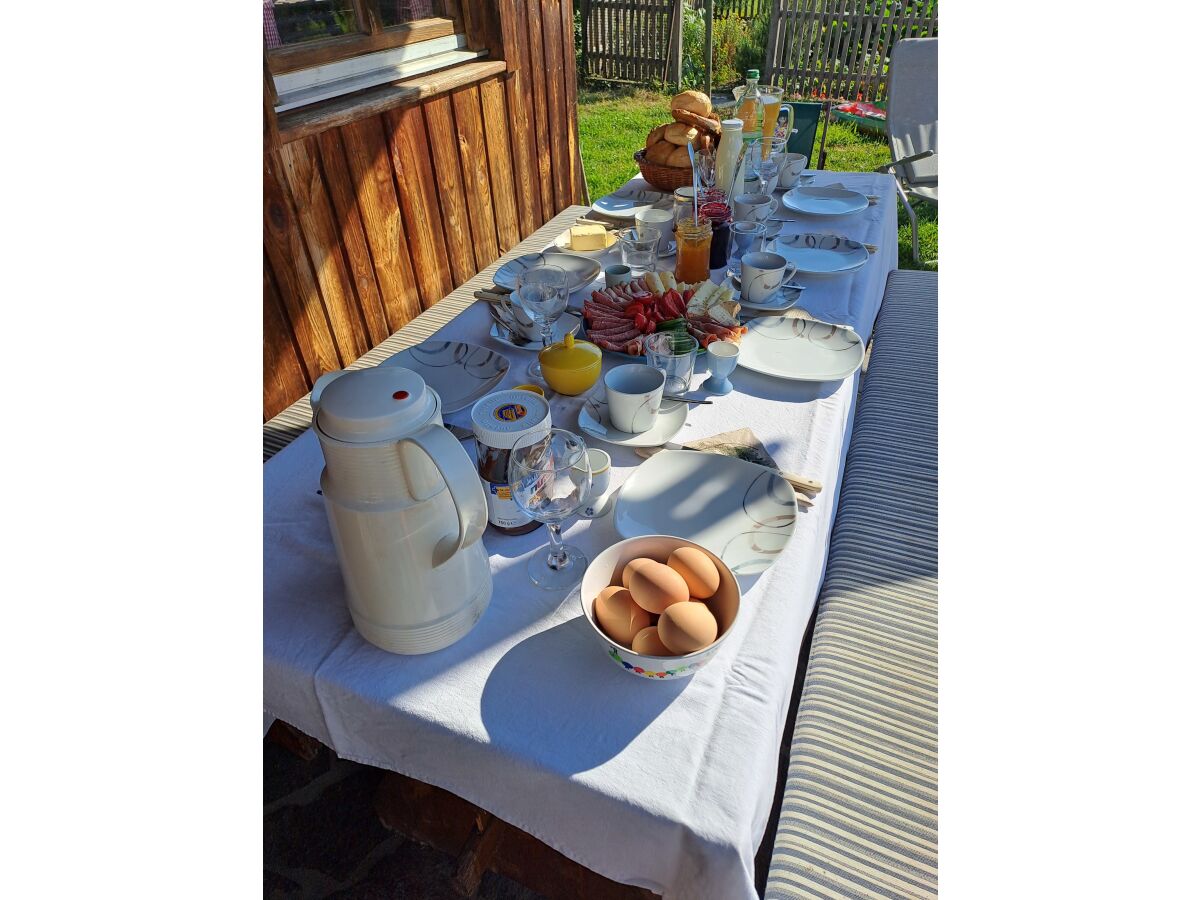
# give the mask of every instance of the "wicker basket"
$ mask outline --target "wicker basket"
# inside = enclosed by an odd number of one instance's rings
[[[649,184],[660,191],[670,193],[681,187],[693,184],[692,167],[678,167],[666,166],[649,162],[645,157],[645,148],[636,151],[633,157],[639,167],[643,179]]]

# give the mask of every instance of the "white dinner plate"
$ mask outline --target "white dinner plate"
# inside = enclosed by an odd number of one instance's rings
[[[554,342],[560,342],[564,340],[567,334],[577,334],[581,325],[581,319],[572,313],[564,313],[554,324],[552,332]],[[542,344],[538,339],[522,344],[514,343],[498,323],[493,322],[489,333],[491,337],[499,342],[515,349],[536,352],[542,350]]]
[[[606,231],[606,244],[604,248],[597,250],[575,250],[571,248],[570,240],[571,236],[569,228],[554,239],[554,246],[560,251],[567,253],[575,253],[594,258],[602,256],[616,244],[616,235],[614,231]]]
[[[680,537],[701,545],[720,557],[736,575],[749,575],[765,571],[778,557],[795,531],[797,508],[793,488],[777,473],[760,465],[724,455],[688,450],[662,450],[641,464],[619,489],[613,525],[623,538],[659,534]]]
[[[609,420],[606,393],[602,385],[586,397],[578,417],[578,427],[586,434],[612,444],[630,447],[643,447],[660,446],[675,437],[683,427],[686,421],[688,410],[687,403],[676,401],[663,401],[654,426],[646,432],[633,434],[617,430]]]
[[[416,372],[442,399],[442,413],[451,413],[465,408],[489,392],[503,379],[509,368],[509,363],[502,354],[477,345],[451,341],[426,341],[390,357],[378,365],[383,366],[400,366]]]
[[[787,380],[822,382],[841,380],[855,372],[861,365],[865,355],[862,339],[850,328],[807,319],[784,317],[760,317],[747,322],[748,331],[742,338],[738,360],[738,367]]]
[[[571,252],[563,252],[556,249],[552,252],[526,254],[508,261],[501,266],[494,276],[495,283],[512,290],[516,289],[516,278],[519,273],[530,269],[549,265],[561,268],[567,273],[569,292],[573,292],[591,283],[601,271],[601,266],[598,261],[589,257]]]
[[[869,202],[866,196],[860,193],[842,188],[824,187],[794,187],[782,196],[782,202],[785,207],[799,213],[817,216],[837,216],[860,212],[868,207]]]
[[[829,234],[802,233],[778,238],[775,250],[796,265],[796,272],[811,275],[834,275],[858,269],[869,261],[870,255],[863,244],[841,236]]]
[[[645,189],[638,190],[622,188],[615,192],[599,199],[593,203],[592,210],[599,214],[618,219],[633,219],[639,212],[650,208],[663,201],[668,195]]]

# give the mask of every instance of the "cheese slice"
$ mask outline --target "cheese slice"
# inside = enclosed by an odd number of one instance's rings
[[[607,247],[607,231],[603,225],[585,223],[571,226],[570,231],[570,249],[578,251],[587,251],[602,250]]]
[[[650,270],[644,277],[647,287],[655,294],[662,294],[666,292],[663,286],[658,273]]]

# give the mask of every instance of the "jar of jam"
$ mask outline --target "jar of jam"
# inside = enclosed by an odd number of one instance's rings
[[[530,390],[504,390],[483,397],[472,406],[471,418],[476,441],[477,466],[486,497],[489,522],[499,533],[517,535],[532,532],[541,524],[524,513],[513,500],[507,474],[510,452],[517,440],[529,434],[545,435],[551,430],[551,416],[548,400]]]
[[[709,220],[712,230],[712,237],[710,246],[709,265],[710,269],[720,269],[726,267],[729,261],[731,237],[730,228],[732,212],[729,206],[723,202],[707,202],[700,208],[700,215]]]
[[[710,249],[713,233],[711,224],[702,216],[698,223],[691,220],[684,220],[677,222],[675,231],[677,243],[676,265],[674,276],[677,281],[688,283],[702,282],[708,279]]]

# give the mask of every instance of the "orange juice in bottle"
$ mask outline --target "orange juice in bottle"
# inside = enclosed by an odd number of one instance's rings
[[[738,96],[739,105],[737,116],[743,123],[742,135],[745,144],[760,139],[763,135],[764,104],[757,83],[759,79],[759,69],[747,70],[745,86]],[[778,108],[774,113],[778,116]]]
[[[712,237],[712,227],[707,219],[701,217],[698,223],[688,219],[677,222],[675,231],[677,244],[676,266],[674,276],[678,282],[695,283],[707,280],[710,272],[709,266]]]

